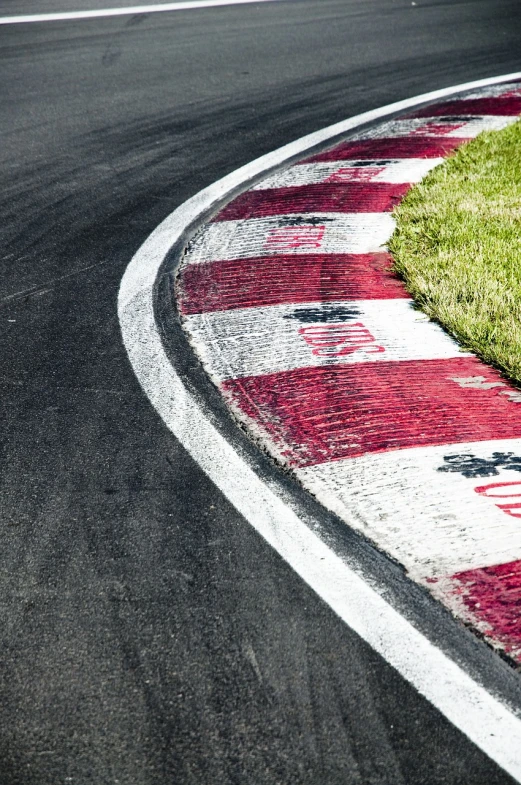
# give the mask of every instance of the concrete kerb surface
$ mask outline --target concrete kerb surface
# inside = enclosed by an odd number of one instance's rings
[[[354,509],[360,531],[405,566],[410,576],[426,585],[457,614],[521,663],[521,477],[521,393],[460,347],[443,330],[414,309],[403,285],[390,270],[392,261],[384,245],[395,228],[390,212],[409,188],[450,153],[483,130],[502,129],[521,115],[521,85],[511,83],[476,90],[457,100],[444,101],[377,126],[265,178],[230,202],[189,242],[180,271],[178,295],[183,324],[200,359],[237,417],[272,456],[295,473],[305,488],[343,519]]]
[[[419,633],[317,535],[254,471],[218,430],[167,358],[156,322],[154,294],[159,272],[174,245],[181,249],[177,296],[183,326],[198,357],[239,423],[322,504],[405,568],[407,574],[514,661],[521,661],[521,629],[517,607],[521,593],[521,481],[521,397],[518,390],[459,346],[437,326],[416,311],[401,283],[393,275],[385,245],[395,227],[390,212],[409,188],[447,155],[483,130],[501,129],[521,116],[521,74],[511,74],[417,97],[350,120],[299,141],[236,172],[197,195],[163,222],[131,261],[120,288],[119,313],[124,341],[138,379],[164,421],[242,514],[340,616],[509,773],[521,780],[520,720]],[[343,134],[350,134],[326,149],[315,151]]]

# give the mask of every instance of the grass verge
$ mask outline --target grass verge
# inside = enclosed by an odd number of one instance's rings
[[[501,131],[484,133],[458,150],[455,155],[434,170],[418,185],[412,188],[394,212],[397,228],[389,244],[395,263],[395,270],[404,278],[407,288],[421,309],[441,324],[467,348],[497,367],[513,380],[521,382],[521,121]]]

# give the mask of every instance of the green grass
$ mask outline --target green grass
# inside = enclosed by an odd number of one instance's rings
[[[466,348],[471,350],[515,380],[521,383],[521,122],[498,132],[489,132],[466,144],[410,191],[394,213],[398,225],[389,245],[395,260],[395,269],[404,278],[407,288],[421,309],[441,324]]]

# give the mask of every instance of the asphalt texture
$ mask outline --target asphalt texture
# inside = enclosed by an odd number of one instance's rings
[[[130,258],[158,223],[187,198],[235,168],[302,135],[368,109],[440,87],[521,69],[521,6],[517,0],[416,0],[286,0],[270,4],[69,22],[0,26],[1,176],[0,378],[2,407],[0,597],[0,785],[157,785],[165,783],[380,785],[501,785],[512,781],[337,618],[239,516],[165,428],[136,382],[122,344],[116,312],[118,286]],[[85,9],[79,0],[3,0],[0,15]]]

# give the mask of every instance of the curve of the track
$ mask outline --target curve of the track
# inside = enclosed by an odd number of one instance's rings
[[[120,337],[116,311],[118,284],[132,254],[162,219],[191,195],[235,168],[306,133],[371,108],[438,87],[520,69],[521,8],[516,0],[416,0],[286,0],[275,4],[0,28],[2,131],[0,162],[2,217],[1,337],[2,435],[0,593],[3,619],[0,658],[0,781],[2,785],[218,783],[503,784],[510,778],[473,746],[331,613],[234,511],[162,425],[133,377]],[[75,5],[23,1],[15,13],[75,9]]]

